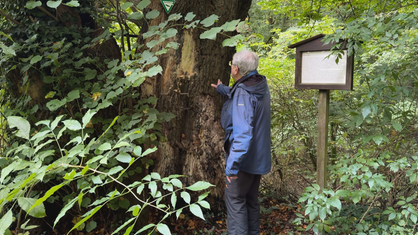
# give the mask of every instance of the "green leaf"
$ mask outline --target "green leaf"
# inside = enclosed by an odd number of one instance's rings
[[[188,13],[187,14],[185,18],[186,21],[192,21],[196,15],[194,13],[190,12]]]
[[[50,101],[46,104],[46,105],[50,111],[54,111],[61,107],[62,106],[66,104],[65,100],[61,101],[57,99],[55,99]]]
[[[111,168],[108,173],[110,175],[116,174],[117,173],[123,170],[123,169],[125,169],[120,166],[116,166],[116,167]]]
[[[139,234],[144,231],[153,227],[155,227],[155,224],[151,224],[153,223],[149,224],[145,226],[135,233],[136,234],[134,235]]]
[[[179,188],[183,188],[183,185],[181,181],[177,179],[171,179],[170,182],[175,186]]]
[[[27,224],[30,220],[29,218],[27,221],[20,226],[20,228],[24,230],[28,230],[33,229],[39,227],[39,225],[33,225],[27,226]]]
[[[142,155],[142,157],[154,152],[157,150],[157,147],[152,147],[154,148],[149,149],[151,148],[147,149],[144,153],[142,153],[141,157]]]
[[[223,25],[221,27],[223,30],[227,32],[234,31],[236,30],[237,24],[241,21],[239,20],[232,20],[234,21],[227,22]]]
[[[41,203],[37,206],[32,209],[31,209],[34,204],[36,203],[37,199],[31,198],[20,197],[19,199],[18,197],[18,203],[21,208],[30,215],[36,218],[42,218],[46,216],[45,208],[43,204],[44,203]]]
[[[83,129],[82,128],[81,124],[76,120],[67,120],[63,121],[64,125],[69,129],[74,131],[79,130]]]
[[[332,206],[338,209],[339,210],[341,210],[341,203],[338,197],[339,196],[333,196],[335,197],[330,197],[332,198],[328,199],[327,204],[329,203]]]
[[[137,194],[139,194],[139,196],[142,192],[145,186],[146,185],[142,184],[138,186],[137,190]]]
[[[62,217],[64,216],[66,212],[72,208],[74,204],[78,199],[77,197],[73,199],[69,202],[62,208],[60,212],[56,218],[54,222],[54,228],[55,226]]]
[[[132,20],[139,20],[143,18],[144,17],[142,12],[134,12],[130,14],[129,14],[127,18],[127,19]]]
[[[47,6],[51,8],[55,8],[55,9],[60,5],[62,1],[60,0],[56,1],[49,1],[47,2]]]
[[[97,226],[97,223],[94,221],[89,221],[91,222],[87,223],[86,227],[86,231],[89,232],[93,231]]]
[[[326,212],[327,208],[326,207],[322,207],[320,208],[319,209],[319,218],[323,221],[325,220],[326,216]]]
[[[15,128],[15,126],[18,130],[16,134],[16,136],[29,140],[30,129],[30,125],[29,122],[21,117],[17,116],[10,116],[6,118],[10,128]]]
[[[28,1],[25,6],[26,8],[30,9],[34,9],[35,7],[42,6],[42,2],[40,1]]]
[[[192,191],[198,191],[206,189],[212,186],[215,186],[207,182],[201,181],[199,181],[190,186],[186,187],[186,189],[188,189]]]
[[[189,193],[184,191],[183,192],[182,191],[180,195],[186,203],[190,204],[191,198]]]
[[[82,128],[84,129],[88,123],[89,123],[91,119],[97,112],[90,110],[89,109],[83,117],[82,120],[83,125]]]
[[[117,228],[112,234],[113,235],[113,234],[117,234],[119,231],[125,227],[135,219],[135,218],[136,217],[132,218],[127,221],[122,225]]]
[[[124,10],[126,10],[132,6],[133,6],[133,3],[131,2],[127,2],[123,4],[122,3],[121,8]]]
[[[148,12],[145,17],[147,18],[145,19],[153,19],[159,16],[160,14],[161,13],[157,10],[153,10],[149,12]]]
[[[102,151],[106,151],[111,149],[111,144],[106,142],[107,143],[104,143],[98,147],[98,150]]]
[[[153,172],[150,174],[152,176],[150,177],[156,180],[161,180],[161,177],[159,173]]]
[[[148,6],[151,2],[150,0],[144,0],[140,2],[137,6],[138,9],[142,10]]]
[[[374,136],[373,139],[376,144],[379,145],[384,141],[388,141],[387,137],[380,134],[378,134]]]
[[[31,59],[30,64],[34,64],[40,61],[43,57],[39,55],[35,56]]]
[[[130,163],[130,162],[132,158],[128,153],[120,152],[122,153],[118,153],[120,154],[116,156],[116,160],[120,161],[118,162],[126,163]]]
[[[56,117],[52,123],[51,124],[51,130],[54,130],[57,126],[59,122],[64,116],[65,115],[61,115],[57,117]]]
[[[78,89],[74,89],[76,90],[72,90],[69,94],[68,92],[67,98],[67,102],[73,101],[74,100],[80,98],[80,91]]]
[[[152,77],[158,74],[162,74],[161,73],[163,70],[161,66],[160,65],[156,65],[152,67],[147,71],[147,76],[150,77]]]
[[[223,29],[220,27],[214,27],[209,30],[205,32],[200,35],[200,39],[206,39],[215,40],[217,35],[217,33],[218,33]]]
[[[30,208],[30,209],[26,212],[30,214],[31,210],[40,205],[56,192],[58,190],[65,185],[64,184],[64,183],[57,185],[48,190],[43,197],[37,200],[36,201]]]
[[[70,7],[79,7],[80,5],[78,1],[77,0],[73,0],[67,3],[64,3],[64,5],[66,5]]]
[[[158,224],[156,227],[158,231],[159,232],[164,235],[171,235],[170,229],[169,229],[167,225],[163,224]]]
[[[392,125],[395,130],[399,132],[402,130],[402,126],[399,122],[395,121],[392,121]]]
[[[0,220],[0,234],[5,234],[5,231],[10,227],[13,222],[13,216],[12,209],[10,209]]]
[[[368,106],[362,109],[363,120],[364,119],[371,113],[371,108]]]
[[[190,205],[190,211],[196,216],[204,220],[205,220],[205,219],[203,215],[202,211],[199,205],[195,204],[191,204],[193,205]]]
[[[204,27],[209,27],[215,23],[217,20],[218,22],[219,17],[217,15],[213,14],[212,15],[206,18],[200,22]]]
[[[133,151],[136,156],[141,157],[142,155],[142,147],[140,146],[136,146]]]
[[[171,198],[171,203],[173,208],[176,208],[177,198],[176,194],[174,193],[172,193]]]
[[[102,184],[103,182],[100,177],[99,175],[95,175],[97,176],[93,176],[91,179],[94,184]]]
[[[210,204],[206,201],[198,201],[198,204],[203,207],[207,209],[210,209]]]
[[[98,206],[96,207],[92,210],[88,212],[86,217],[85,217],[76,224],[72,228],[68,233],[69,235],[71,231],[78,227],[93,216],[97,211],[101,209],[102,206]]]
[[[150,188],[151,194],[151,195],[155,195],[155,194],[157,190],[157,185],[155,181],[151,181],[148,186],[149,190]]]

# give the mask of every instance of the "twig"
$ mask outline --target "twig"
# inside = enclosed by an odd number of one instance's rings
[[[53,18],[54,20],[58,22],[59,21],[58,18],[48,11],[42,7],[41,6],[37,6],[37,8],[44,12],[46,14]]]
[[[14,23],[18,25],[20,25],[20,22],[17,21],[10,16],[2,10],[0,8],[0,14],[2,15]]]

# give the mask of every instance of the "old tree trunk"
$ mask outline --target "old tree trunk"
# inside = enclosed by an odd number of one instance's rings
[[[182,174],[186,176],[187,185],[196,181],[204,180],[213,184],[217,187],[212,190],[212,196],[223,197],[224,181],[224,171],[223,132],[219,120],[223,98],[217,94],[215,89],[211,87],[211,83],[216,83],[219,78],[224,84],[228,84],[230,77],[230,69],[227,64],[232,58],[235,49],[228,47],[222,47],[222,42],[226,37],[218,34],[216,41],[208,40],[200,40],[199,35],[204,31],[198,28],[184,29],[178,27],[178,34],[175,39],[180,45],[178,50],[173,50],[159,58],[159,63],[163,68],[163,74],[148,80],[143,84],[142,93],[144,97],[151,96],[158,97],[157,109],[161,112],[170,112],[177,115],[172,121],[163,125],[163,134],[167,141],[160,144],[158,152],[154,156],[156,163],[153,170],[165,176],[172,174]],[[236,19],[244,20],[251,4],[251,0],[212,0],[210,1],[177,1],[170,13],[179,13],[184,16],[189,12],[196,14],[196,19],[201,20],[213,14],[219,15],[219,21],[215,26],[219,26],[228,21]],[[153,1],[149,8],[158,10],[164,13],[150,23],[152,25],[157,25],[169,18],[159,1]]]

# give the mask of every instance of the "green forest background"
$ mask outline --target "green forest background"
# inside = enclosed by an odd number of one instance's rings
[[[163,73],[165,68],[159,65],[159,58],[183,45],[176,42],[176,35],[182,30],[197,29],[201,31],[199,40],[217,40],[219,47],[254,50],[260,57],[259,73],[267,76],[272,96],[272,172],[262,178],[261,199],[275,200],[295,211],[289,217],[291,228],[284,228],[285,224],[278,221],[268,221],[262,234],[309,234],[322,232],[329,234],[418,234],[417,182],[418,166],[417,144],[418,40],[418,2],[410,0],[253,0],[246,19],[223,22],[215,13],[203,17],[190,12],[186,14],[173,13],[156,26],[144,26],[166,12],[148,8],[152,1],[95,1],[91,0],[43,1],[5,0],[0,3],[0,82],[1,86],[0,149],[0,234],[76,234],[80,232],[95,234],[174,234],[175,226],[165,221],[192,216],[207,220],[212,216],[225,220],[211,193],[216,183],[198,180],[186,185],[182,181],[187,176],[182,173],[167,175],[149,171],[154,163],[152,155],[161,143],[167,141],[162,133],[162,125],[173,120],[176,115],[156,109],[157,97],[144,98],[139,91],[149,79]],[[325,42],[347,41],[348,53],[355,56],[353,91],[330,91],[328,186],[322,191],[316,183],[316,159],[318,90],[298,90],[294,89],[295,51],[287,46],[318,34],[326,34]],[[192,234],[218,234],[215,229],[197,229]],[[271,214],[280,207],[272,205],[262,208],[264,214]],[[90,25],[81,24],[73,17],[75,13],[85,22],[83,17],[90,17]],[[61,5],[71,10],[58,14]],[[110,222],[106,215],[110,213],[114,216]]]

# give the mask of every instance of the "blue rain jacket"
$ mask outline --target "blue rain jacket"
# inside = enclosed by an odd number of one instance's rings
[[[237,81],[232,88],[221,84],[217,86],[217,93],[225,96],[225,100],[222,111],[221,118],[221,122],[222,126],[225,131],[224,146],[227,155],[225,172],[227,176],[233,176],[238,174],[238,171],[243,171],[252,174],[262,175],[268,173],[271,168],[271,152],[270,148],[271,144],[270,130],[271,126],[270,111],[270,94],[266,78],[258,74],[256,70]]]

